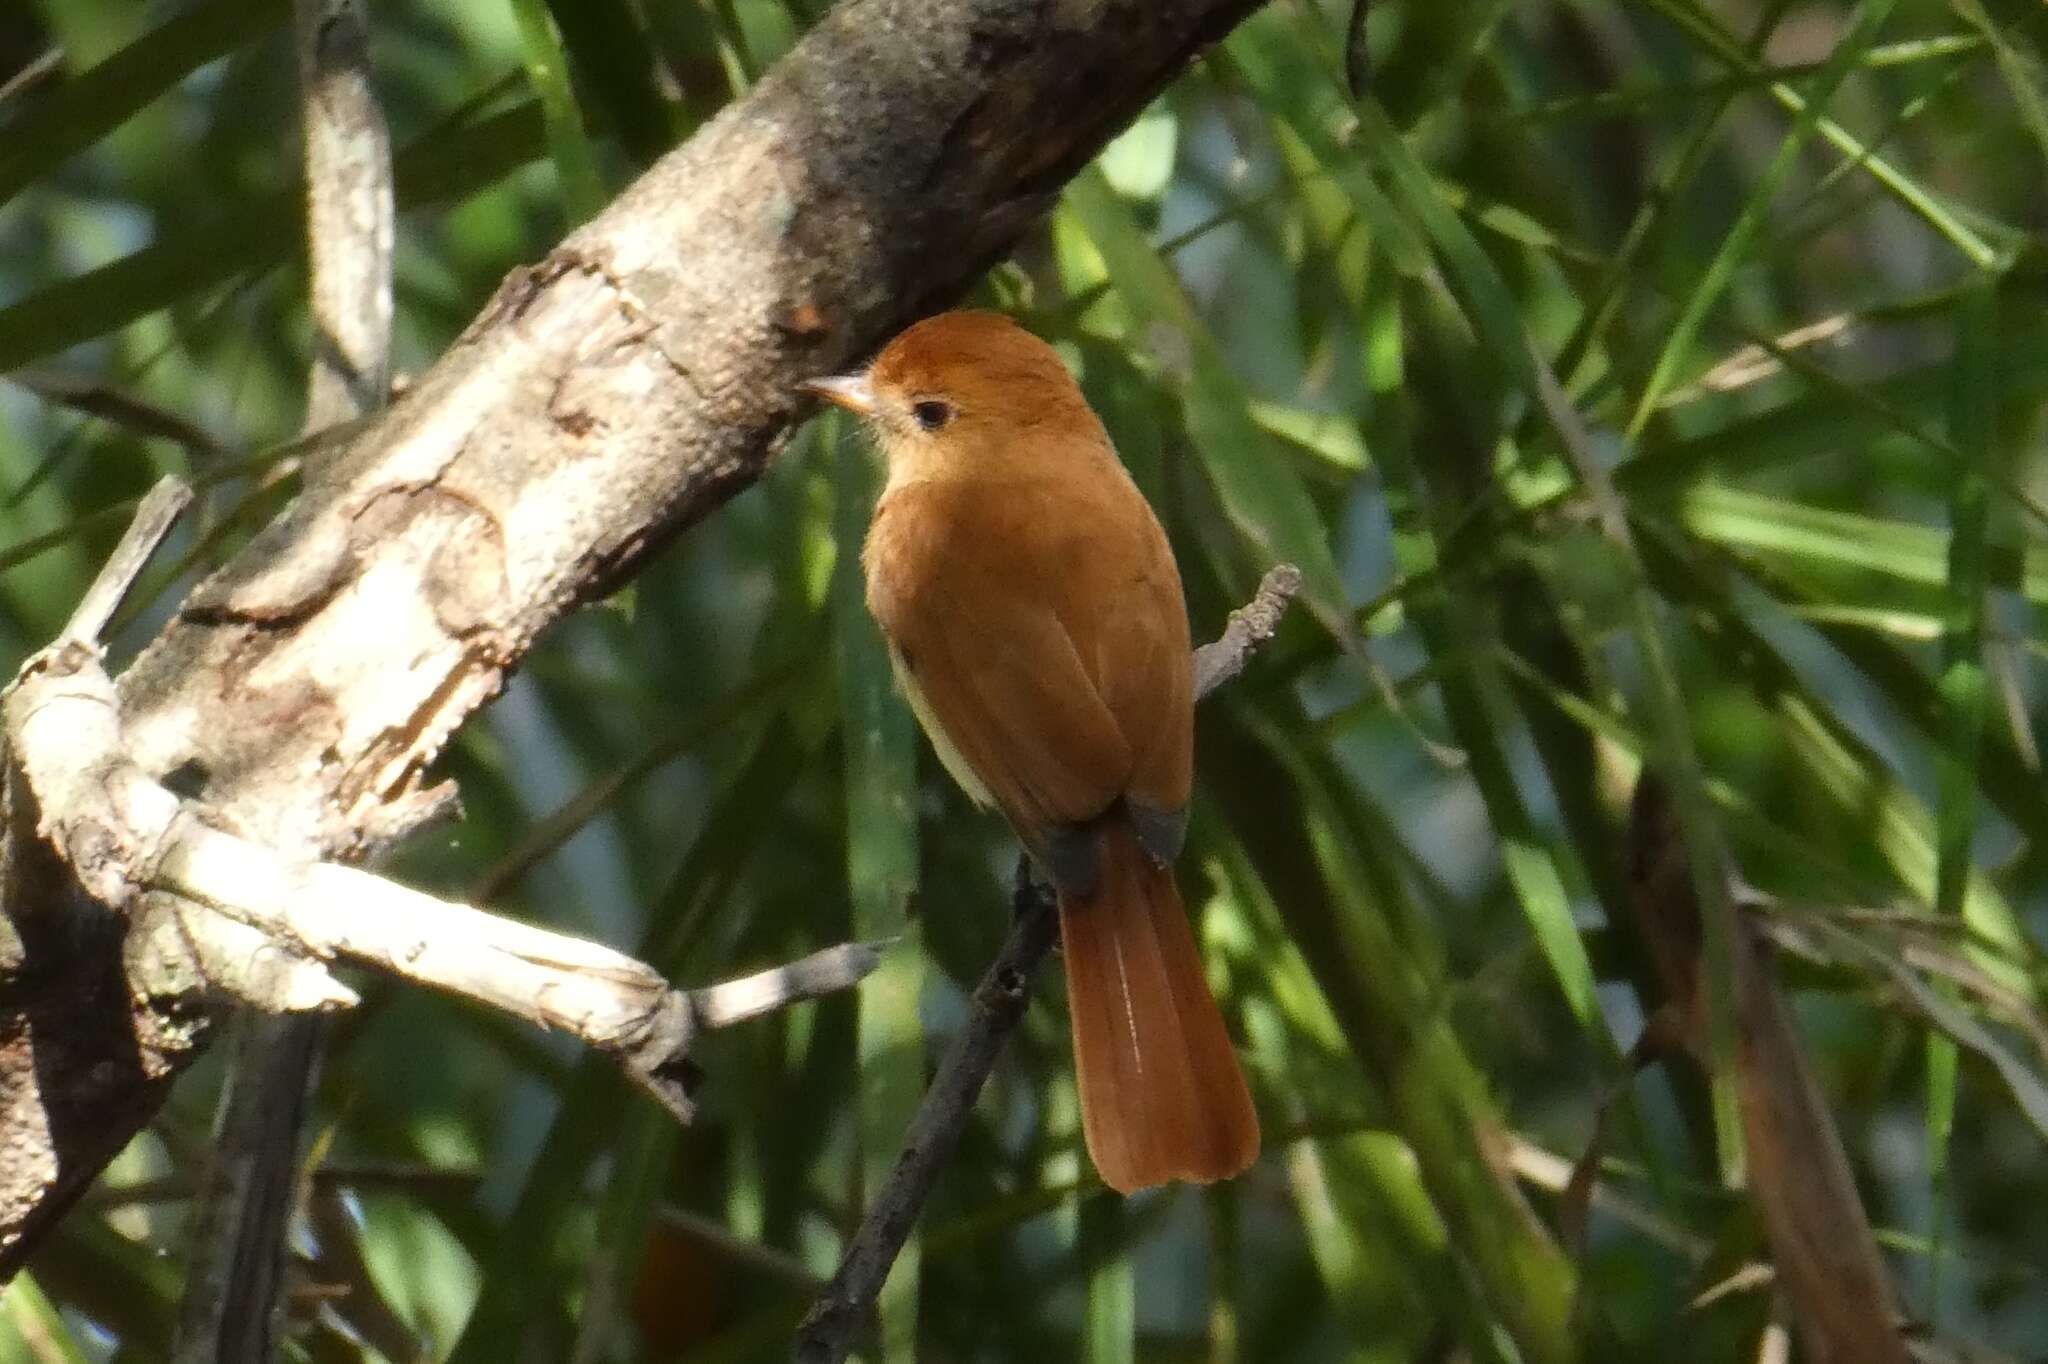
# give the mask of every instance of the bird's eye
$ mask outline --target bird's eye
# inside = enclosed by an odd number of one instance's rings
[[[936,400],[925,400],[916,403],[912,409],[912,414],[919,427],[928,432],[938,430],[953,418],[953,409],[949,404]]]

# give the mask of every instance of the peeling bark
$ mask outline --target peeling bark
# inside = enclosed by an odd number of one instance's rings
[[[129,752],[147,774],[199,792],[246,836],[289,858],[359,858],[409,831],[446,799],[428,783],[429,764],[556,618],[614,589],[647,558],[758,475],[799,415],[795,381],[847,366],[908,320],[953,298],[1044,210],[1063,182],[1193,57],[1256,6],[1252,0],[857,0],[836,9],[763,81],[540,262],[513,273],[446,355],[385,415],[310,472],[303,493],[231,563],[200,586],[118,685]],[[136,959],[138,934],[97,905],[62,905],[8,888],[0,963],[0,1275],[152,1112],[168,1080],[204,1042],[203,992],[190,962]],[[16,821],[5,869],[30,889],[37,850]]]

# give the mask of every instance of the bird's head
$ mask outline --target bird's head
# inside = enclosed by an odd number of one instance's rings
[[[1065,446],[1065,440],[1030,439],[1031,435],[1081,435],[1107,443],[1076,382],[1053,348],[1000,313],[958,310],[920,321],[892,339],[863,372],[804,381],[800,388],[861,416],[875,433],[893,474],[932,465],[1030,458],[1035,450]]]

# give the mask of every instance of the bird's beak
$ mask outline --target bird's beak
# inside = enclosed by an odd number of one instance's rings
[[[875,406],[873,390],[865,373],[815,378],[803,381],[797,386],[801,391],[809,393],[864,417],[872,414]]]

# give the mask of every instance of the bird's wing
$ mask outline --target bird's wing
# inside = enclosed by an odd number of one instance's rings
[[[1096,684],[1089,653],[1070,630],[1060,563],[1060,531],[1046,528],[1041,496],[987,487],[957,489],[937,484],[915,484],[893,491],[878,511],[867,549],[869,605],[895,652],[906,691],[949,766],[964,765],[991,799],[1030,841],[1040,842],[1058,828],[1094,818],[1123,795],[1132,771],[1132,749]]]
[[[1102,700],[1131,749],[1131,767],[1124,792],[1133,804],[1177,823],[1190,794],[1192,755],[1192,652],[1182,586],[1165,535],[1133,486],[1120,480],[1121,488],[1101,494],[1112,505],[1088,522],[1101,521],[1064,581],[1060,612],[1075,637],[1093,644],[1088,669]],[[1146,820],[1139,819],[1140,835],[1149,850],[1166,861],[1179,849],[1176,830],[1169,850],[1156,845]],[[1096,544],[1111,537],[1122,543],[1115,552],[1096,552]]]

